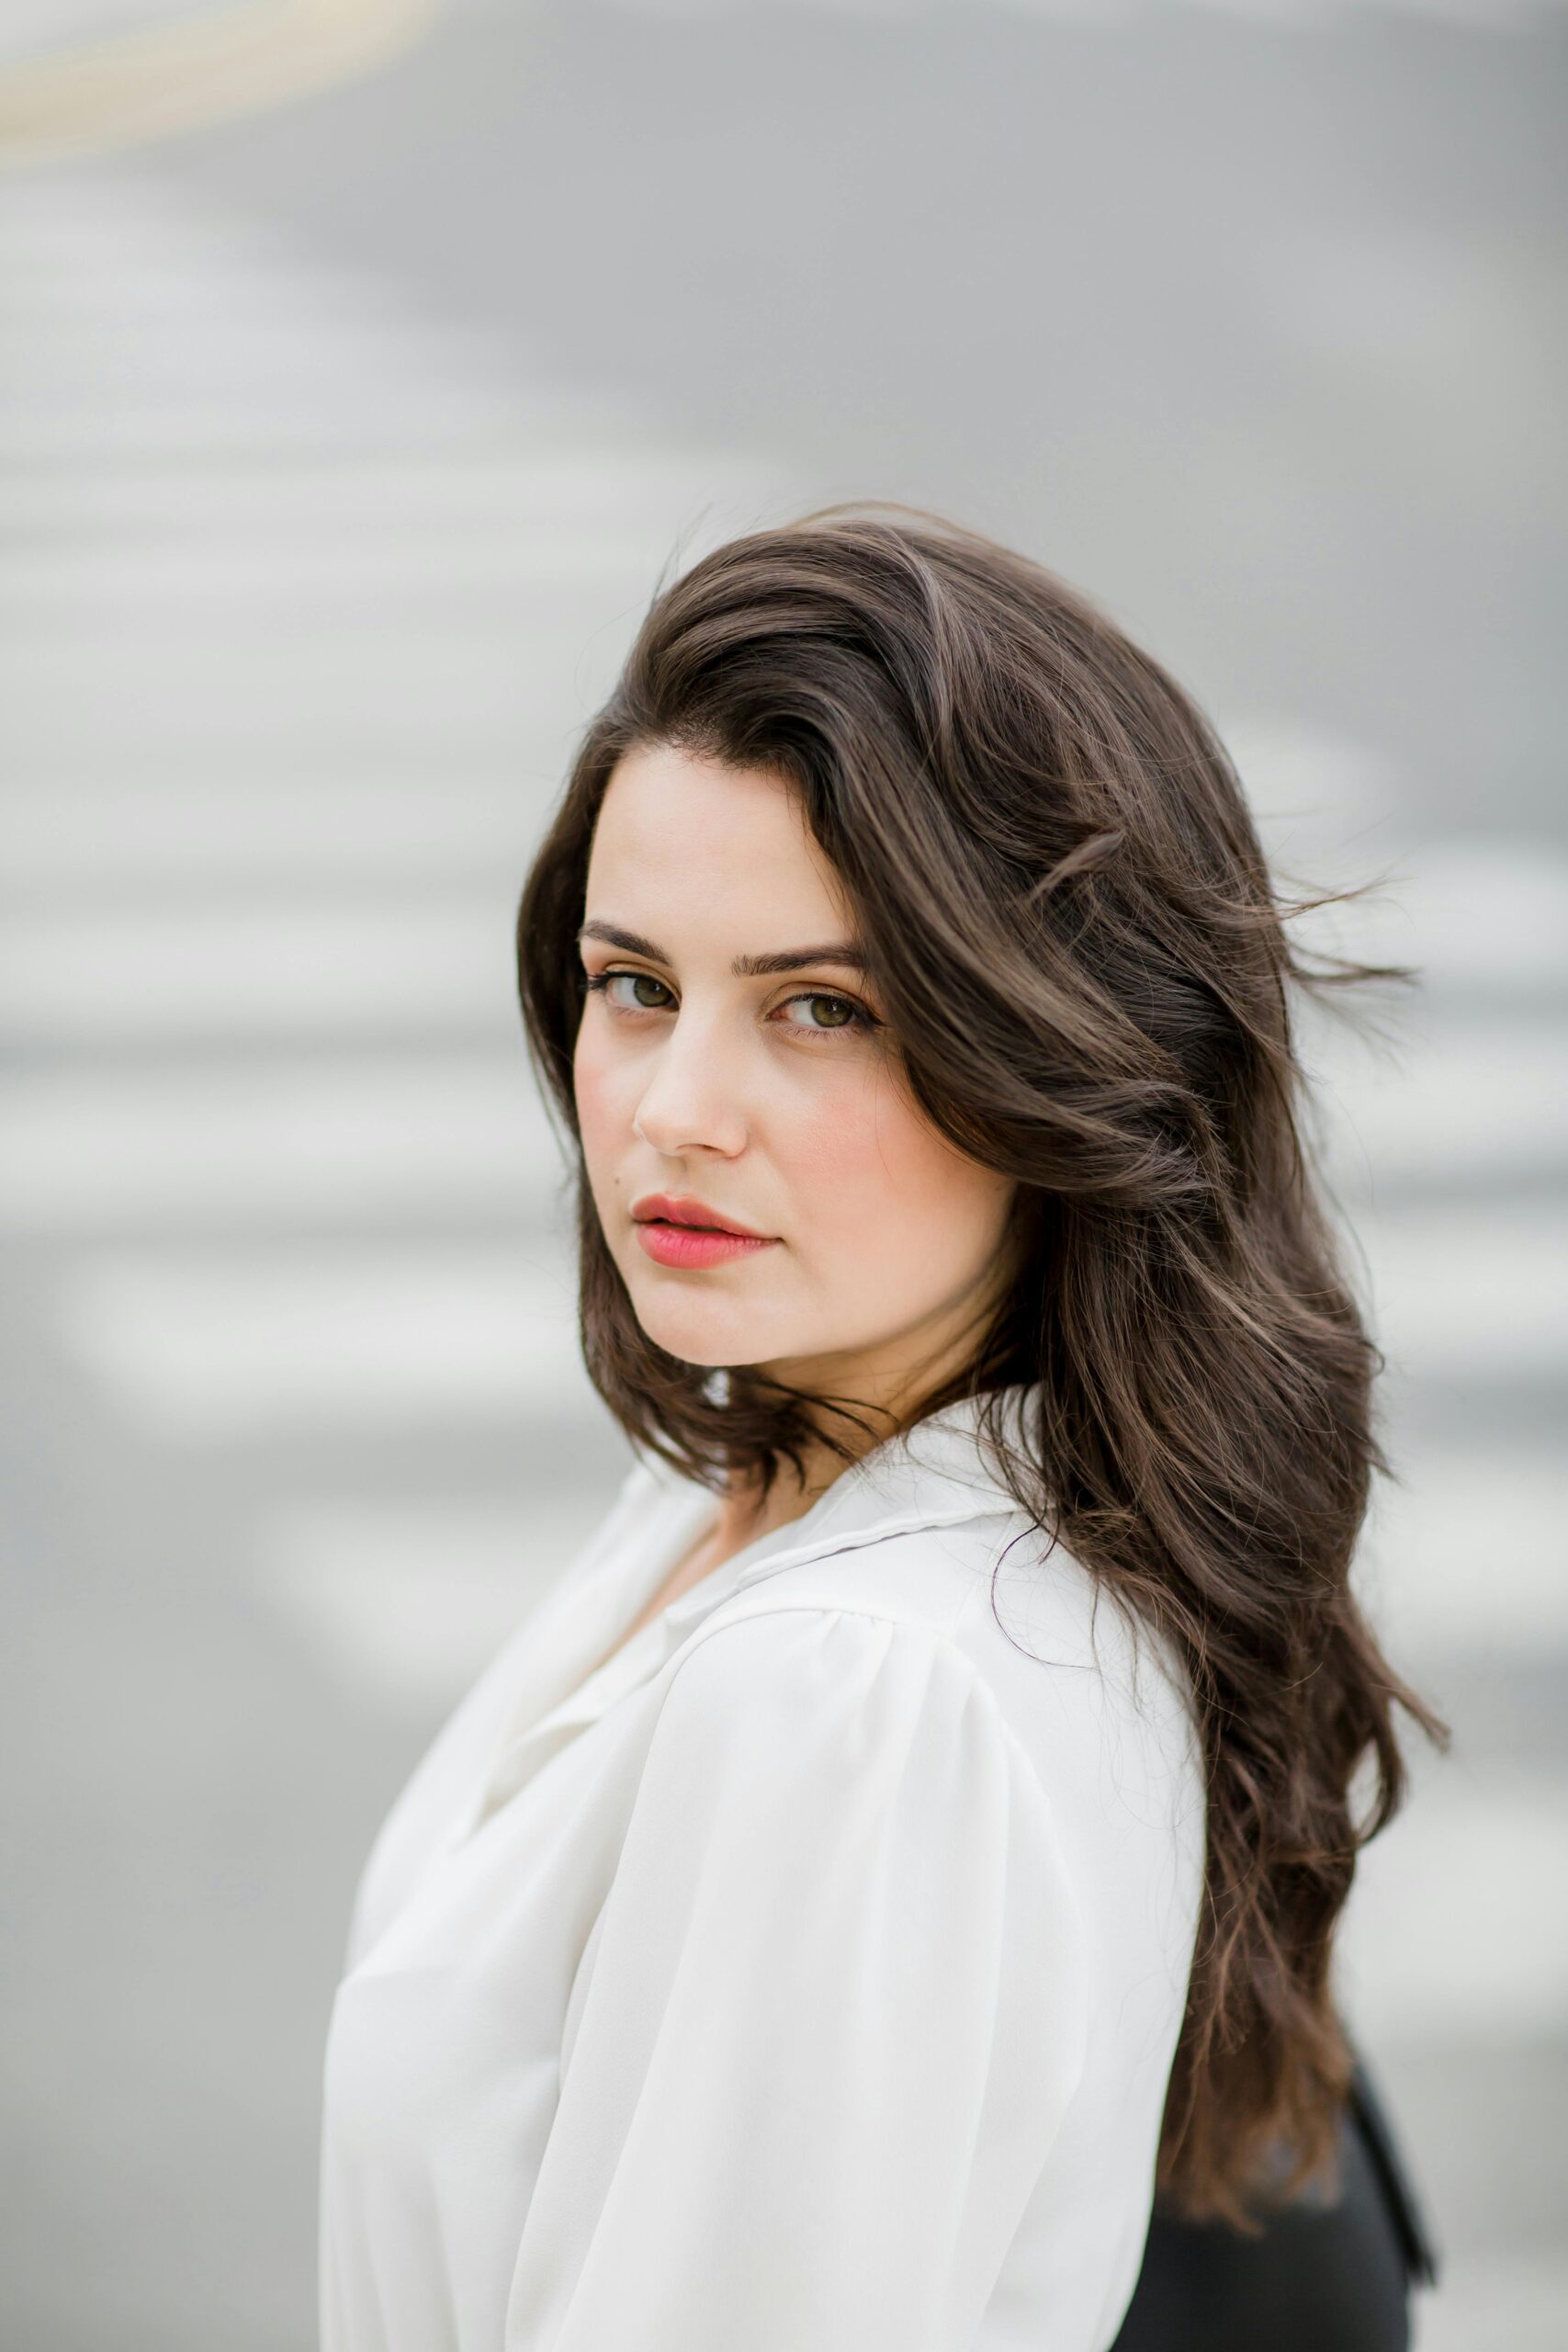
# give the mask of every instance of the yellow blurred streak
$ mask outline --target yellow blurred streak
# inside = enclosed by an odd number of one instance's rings
[[[441,12],[442,0],[245,0],[206,16],[0,67],[0,165],[20,165],[144,141],[283,103],[371,68],[417,41]]]

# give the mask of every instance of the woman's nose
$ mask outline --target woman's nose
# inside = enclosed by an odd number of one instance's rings
[[[716,1023],[702,1024],[682,1012],[656,1048],[652,1070],[637,1107],[633,1127],[656,1150],[673,1156],[695,1148],[733,1154],[744,1147],[747,1126],[735,1057],[717,1033]]]

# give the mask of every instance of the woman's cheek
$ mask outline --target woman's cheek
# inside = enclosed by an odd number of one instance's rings
[[[574,1060],[574,1097],[584,1154],[592,1167],[611,1162],[616,1148],[629,1131],[629,1118],[619,1097],[626,1092],[624,1080],[618,1084],[614,1068],[602,1061],[592,1045],[580,1043]]]
[[[846,1072],[840,1085],[816,1090],[792,1124],[790,1154],[795,1183],[840,1231],[876,1229],[897,1210],[901,1159],[907,1157],[897,1102],[886,1088],[866,1073]]]

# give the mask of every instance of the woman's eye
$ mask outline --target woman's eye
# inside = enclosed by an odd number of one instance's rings
[[[611,1004],[617,1010],[660,1010],[660,1005],[635,998],[629,1001],[611,996],[610,992],[611,983],[622,981],[630,982],[634,989],[646,988],[660,991],[665,997],[670,991],[651,975],[622,970],[586,976],[585,986],[590,992],[604,992]]]
[[[814,1019],[806,1026],[824,1032],[845,1028],[870,1028],[870,1019],[849,999],[824,991],[814,991],[800,994],[786,1001],[789,1005],[809,1005],[812,1009]],[[828,1012],[825,1019],[816,1018],[825,1007]]]

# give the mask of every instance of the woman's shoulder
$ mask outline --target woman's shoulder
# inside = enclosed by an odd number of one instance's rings
[[[1033,1527],[1023,1510],[998,1508],[953,1523],[903,1528],[841,1552],[796,1561],[733,1594],[708,1615],[672,1663],[677,1673],[702,1680],[717,1709],[752,1707],[776,1697],[820,1718],[829,1692],[874,1696],[890,1724],[964,1702],[990,1718],[1048,1794],[1063,1804],[1123,1803],[1146,1821],[1201,1806],[1201,1765],[1183,1670],[1154,1627],[1124,1617],[1088,1569]]]

